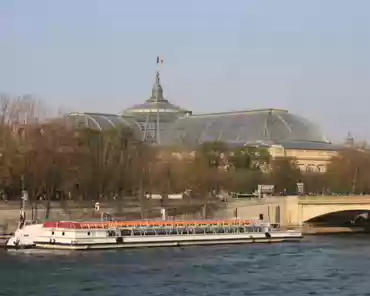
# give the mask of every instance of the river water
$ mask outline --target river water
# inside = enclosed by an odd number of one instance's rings
[[[349,235],[345,236],[308,236],[302,243],[266,244],[172,248],[156,248],[109,251],[71,252],[30,251],[22,253],[16,251],[0,252],[0,295],[29,296],[35,295],[42,296],[72,295],[85,296],[104,296],[169,295],[173,296],[188,295],[195,296],[216,295],[282,295],[286,296],[315,295],[351,295],[355,296],[370,295],[370,235]]]

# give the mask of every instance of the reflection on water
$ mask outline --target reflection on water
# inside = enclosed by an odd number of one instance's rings
[[[370,295],[370,236],[359,235],[333,236],[308,237],[302,243],[290,244],[265,244],[201,247],[136,249],[127,250],[82,252],[29,250],[24,253],[16,251],[0,253],[0,280],[1,286],[0,295],[32,296],[55,295],[87,295],[91,296],[100,295],[108,296],[119,295],[210,295],[214,296],[221,295],[343,295]]]

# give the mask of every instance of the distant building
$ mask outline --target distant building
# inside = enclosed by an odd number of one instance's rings
[[[162,135],[166,135],[166,130],[179,118],[183,116],[187,116],[192,114],[192,112],[175,105],[174,105],[164,98],[162,85],[161,85],[159,72],[157,71],[151,97],[141,104],[136,105],[125,110],[123,115],[132,117],[139,123],[141,131],[142,131],[144,140],[149,142],[161,144]]]
[[[220,141],[233,146],[260,146],[268,148],[273,157],[295,157],[301,170],[323,172],[331,159],[342,147],[331,143],[316,125],[303,117],[290,113],[286,110],[276,109],[266,109],[203,114],[195,114],[191,111],[173,104],[168,100],[164,98],[159,72],[157,72],[151,95],[144,103],[133,106],[127,109],[121,114],[85,113],[70,113],[67,117],[69,122],[77,127],[89,128],[97,130],[105,130],[120,126],[130,128],[139,139],[154,144],[165,146],[179,146],[193,149],[202,143]]]

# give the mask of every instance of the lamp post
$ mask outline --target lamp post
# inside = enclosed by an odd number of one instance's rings
[[[357,165],[356,166],[354,174],[352,181],[352,189],[351,187],[352,194],[355,194],[356,191],[357,181],[359,169]]]
[[[24,225],[26,218],[26,203],[28,200],[28,194],[26,190],[24,188],[24,176],[22,173],[21,178],[22,193],[21,200],[20,218],[20,219],[19,223],[18,228],[22,228]]]

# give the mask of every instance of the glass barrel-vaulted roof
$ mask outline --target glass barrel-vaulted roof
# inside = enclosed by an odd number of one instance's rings
[[[295,145],[305,145],[310,143],[312,149],[325,149],[332,144],[313,123],[302,117],[292,114],[285,110],[271,109],[232,112],[211,114],[205,114],[186,116],[178,118],[174,124],[169,126],[162,137],[162,143],[170,145],[189,145],[194,146],[206,142],[220,141],[232,144],[250,144],[258,142],[269,144],[280,144],[295,143]]]
[[[67,119],[69,124],[71,124],[76,127],[81,128],[87,128],[95,130],[99,130],[101,131],[121,127],[125,127],[129,128],[139,137],[141,133],[140,125],[132,118],[128,116],[124,116],[112,114],[94,113],[84,113],[72,112],[67,115]]]

